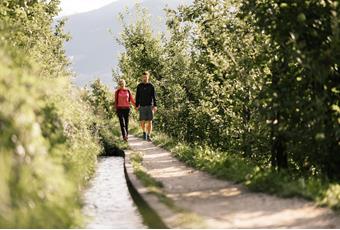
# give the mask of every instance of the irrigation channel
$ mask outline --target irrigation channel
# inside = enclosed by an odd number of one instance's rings
[[[124,168],[124,157],[114,157],[101,157],[99,158],[96,172],[84,194],[84,200],[85,204],[83,212],[87,217],[86,228],[118,228],[122,229],[131,228],[152,228],[157,227],[157,223],[150,221],[150,217],[153,216],[152,212],[129,184],[125,177]]]

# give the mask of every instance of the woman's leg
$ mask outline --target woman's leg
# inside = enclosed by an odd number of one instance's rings
[[[125,131],[126,137],[125,135],[126,139],[128,137],[128,133],[129,117],[130,109],[125,109],[124,111],[123,118],[124,116],[125,127]]]
[[[125,135],[125,128],[124,115],[123,115],[124,113],[122,109],[118,109],[117,112],[117,113],[119,120],[121,131],[122,136],[124,139]]]

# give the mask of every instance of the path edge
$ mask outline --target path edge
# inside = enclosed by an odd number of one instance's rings
[[[154,194],[149,193],[148,189],[144,186],[134,173],[131,161],[130,160],[130,154],[134,151],[130,150],[125,150],[124,165],[125,176],[129,189],[131,189],[132,195],[138,196],[147,207],[153,213],[152,217],[157,219],[162,223],[163,227],[156,226],[156,228],[176,228],[181,227],[176,224],[176,220],[179,215],[170,210],[167,206],[160,202],[158,198]],[[154,228],[153,226],[149,226],[150,228]],[[144,215],[143,218],[145,221]]]

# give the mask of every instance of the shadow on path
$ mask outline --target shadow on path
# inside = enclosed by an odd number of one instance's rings
[[[151,176],[164,185],[164,191],[168,197],[174,200],[177,206],[191,211],[197,214],[203,218],[205,223],[208,228],[340,228],[340,217],[330,209],[317,207],[314,203],[298,198],[285,199],[266,194],[249,192],[244,186],[235,184],[224,180],[220,180],[208,174],[186,166],[171,155],[171,153],[139,138],[130,135],[129,140],[129,145],[133,151],[137,151],[143,153],[143,165]]]

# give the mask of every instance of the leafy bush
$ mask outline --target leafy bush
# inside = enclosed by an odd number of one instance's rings
[[[104,148],[101,154],[104,155],[116,155],[123,156],[124,154],[122,150],[127,148],[127,143],[121,141],[121,136],[119,122],[115,112],[113,95],[106,86],[101,83],[99,79],[97,79],[90,85],[90,89],[86,89],[83,93],[83,97],[85,101],[89,104],[93,113],[97,117],[93,125],[93,126],[100,139],[100,141]]]
[[[320,203],[331,207],[336,209],[340,209],[340,185],[338,184],[331,184],[325,192],[323,198]]]
[[[185,144],[179,144],[175,149],[177,156],[187,163],[201,169],[239,181],[243,181],[251,177],[249,186],[261,190],[262,187],[284,196],[298,194],[316,199],[328,188],[328,180],[337,185],[340,178],[339,105],[340,101],[339,92],[340,38],[339,27],[340,7],[339,0],[319,1],[307,1],[251,0],[231,1],[201,0],[174,10],[167,9],[167,33],[165,37],[153,36],[148,18],[141,15],[134,25],[125,24],[120,40],[125,49],[121,56],[119,66],[121,75],[134,84],[140,72],[147,69],[151,71],[152,81],[156,88],[159,110],[155,117],[156,129]],[[327,194],[328,200],[324,202],[336,206],[337,189],[331,188]],[[164,147],[173,148],[173,141],[163,143]]]
[[[188,6],[182,6],[175,10],[168,10],[167,35],[162,38],[153,34],[147,18],[143,13],[134,25],[125,24],[120,40],[125,49],[121,56],[119,65],[121,74],[134,86],[139,73],[147,69],[151,71],[152,81],[156,86],[159,102],[159,111],[155,119],[156,127],[170,136],[175,137],[192,144],[198,143],[246,158],[263,167],[270,165],[275,170],[288,169],[300,176],[324,176],[334,180],[339,179],[339,110],[339,86],[338,82],[339,50],[339,1],[306,1],[281,3],[277,0],[255,1],[257,0],[229,1],[204,0],[194,2]]]
[[[92,117],[90,112],[74,90],[71,90],[70,85],[67,79],[46,79],[42,81],[35,76],[36,72],[31,70],[13,66],[11,59],[2,52],[0,66],[2,74],[0,78],[0,137],[0,155],[1,159],[0,192],[0,226],[10,228],[14,227],[27,228],[51,228],[80,226],[82,218],[80,211],[81,205],[79,197],[80,189],[93,173],[96,161],[96,156],[101,150],[97,140],[91,134],[89,128]],[[53,84],[53,91],[50,90]]]
[[[80,193],[85,184],[93,174],[96,162],[96,157],[102,150],[98,136],[92,125],[96,118],[88,104],[81,99],[81,92],[72,86],[69,78],[68,63],[63,46],[64,42],[69,38],[63,31],[63,21],[57,22],[55,28],[51,27],[54,19],[59,10],[59,0],[43,1],[11,1],[6,0],[0,2],[0,154],[0,227],[11,228],[68,228],[81,226],[82,221]]]

